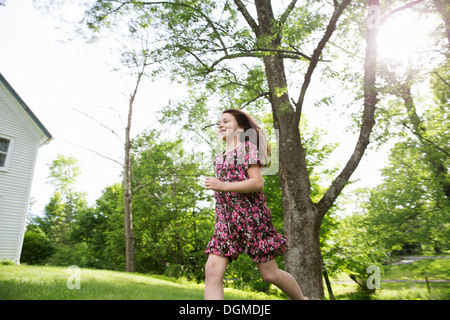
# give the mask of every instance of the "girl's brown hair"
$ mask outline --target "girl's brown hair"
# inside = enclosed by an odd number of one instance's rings
[[[271,152],[270,146],[268,145],[265,133],[256,123],[251,116],[247,113],[241,110],[237,109],[228,109],[224,111],[223,110],[222,114],[226,113],[232,115],[235,119],[239,127],[243,129],[244,131],[244,135],[241,135],[241,142],[249,141],[254,142],[249,139],[249,135],[245,135],[246,130],[253,129],[256,133],[256,145],[260,153],[261,160],[263,166],[267,165]]]

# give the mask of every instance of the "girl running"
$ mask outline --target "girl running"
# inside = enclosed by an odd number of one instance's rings
[[[277,286],[293,300],[307,300],[294,278],[288,273],[278,268],[274,257],[284,254],[287,250],[287,238],[276,231],[272,223],[271,213],[267,206],[263,188],[264,183],[262,177],[261,168],[270,151],[260,132],[260,128],[247,113],[236,109],[228,109],[221,114],[219,125],[219,135],[226,143],[226,151],[214,158],[216,177],[207,177],[205,181],[206,188],[215,191],[216,209],[216,216],[214,232],[204,252],[209,255],[205,268],[205,299],[224,299],[223,279],[228,263],[238,258],[239,254],[248,254],[256,264],[264,280]]]

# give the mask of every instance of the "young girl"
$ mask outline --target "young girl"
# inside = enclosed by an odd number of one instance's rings
[[[214,233],[207,246],[205,253],[209,255],[205,268],[205,299],[224,299],[223,279],[228,263],[238,258],[239,254],[243,253],[248,254],[256,264],[264,280],[277,286],[293,300],[305,300],[300,288],[294,278],[288,273],[279,269],[275,261],[275,257],[287,251],[287,238],[276,231],[272,223],[271,214],[266,204],[265,196],[263,192],[263,180],[261,172],[262,161],[258,149],[258,144],[264,145],[261,136],[260,129],[249,115],[242,111],[235,109],[229,109],[222,113],[219,123],[219,135],[226,143],[226,151],[214,159],[216,177],[207,177],[205,183],[206,188],[215,191],[216,207],[216,219]],[[245,136],[258,138],[245,140]]]

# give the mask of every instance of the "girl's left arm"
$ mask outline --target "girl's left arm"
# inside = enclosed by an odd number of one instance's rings
[[[253,164],[248,167],[247,173],[249,178],[247,180],[236,182],[223,182],[216,178],[212,177],[207,177],[205,181],[205,185],[207,189],[210,189],[215,191],[244,193],[261,192],[263,191],[264,182],[263,179],[260,166],[256,164]]]

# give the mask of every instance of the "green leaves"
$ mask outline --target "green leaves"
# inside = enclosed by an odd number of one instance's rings
[[[388,249],[398,248],[409,245],[438,246],[444,246],[448,241],[446,228],[449,224],[448,216],[449,212],[449,203],[444,194],[435,172],[436,168],[431,167],[428,162],[423,160],[424,155],[419,146],[411,143],[398,143],[394,148],[391,153],[389,166],[383,170],[384,180],[382,184],[371,191],[370,201],[367,206],[370,217],[370,224]]]
[[[294,47],[303,50],[307,49],[308,41],[309,36],[315,31],[322,30],[328,16],[320,10],[321,4],[317,1],[309,1],[305,5],[297,6],[291,13],[287,21],[283,27],[283,38],[287,46],[291,48]]]
[[[60,153],[57,159],[55,159],[49,167],[50,172],[48,179],[51,184],[58,190],[64,194],[68,193],[73,187],[78,175],[81,173],[80,168],[78,164],[78,160],[72,157],[66,157]]]

